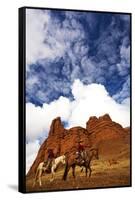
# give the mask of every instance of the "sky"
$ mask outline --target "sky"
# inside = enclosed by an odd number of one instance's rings
[[[26,143],[26,160],[27,172],[34,159],[41,144],[47,136],[51,122],[55,117],[60,116],[66,128],[79,125],[84,127],[90,116],[94,115],[98,117],[106,113],[108,113],[113,120],[125,127],[130,125],[130,16],[125,14],[90,12],[81,12],[53,10],[27,9],[26,12]]]

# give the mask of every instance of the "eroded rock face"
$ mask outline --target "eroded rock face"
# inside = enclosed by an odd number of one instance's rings
[[[61,149],[61,138],[63,138],[66,131],[64,128],[63,123],[62,125],[60,117],[57,117],[57,118],[53,120],[51,125],[50,128],[49,135],[48,133],[48,138],[44,141],[39,150],[36,158],[27,175],[28,176],[33,175],[31,174],[35,173],[36,169],[40,162],[41,162],[47,159],[47,152],[49,148],[53,149],[55,156],[60,155]]]
[[[61,154],[69,153],[67,154],[69,154],[73,152],[76,152],[78,148],[79,140],[80,142],[81,140],[85,147],[86,146],[90,147],[91,146],[90,135],[87,130],[81,127],[74,127],[70,129],[69,129],[63,138],[62,137],[61,144]]]
[[[61,124],[61,120],[60,117],[57,117],[57,118],[53,120],[51,126],[50,127],[49,136],[57,136],[58,137],[62,135],[64,131],[64,128],[62,122]]]
[[[102,148],[103,145],[104,147],[102,153],[107,150],[109,153],[109,148],[111,148],[111,144],[113,144],[113,149],[115,146],[116,140],[119,145],[119,140],[123,145],[124,139],[129,132],[129,128],[124,129],[121,125],[115,122],[113,122],[108,114],[106,114],[98,118],[94,116],[89,118],[89,119],[86,124],[86,128],[79,127],[74,127],[69,129],[65,129],[61,121],[60,117],[58,117],[52,121],[49,132],[48,137],[43,143],[40,148],[38,152],[38,154],[27,175],[27,176],[31,176],[34,174],[39,163],[43,161],[47,158],[47,150],[51,148],[53,150],[56,157],[60,155],[61,155],[65,154],[69,156],[76,152],[78,147],[78,142],[81,140],[86,148],[88,149],[92,147]]]
[[[115,122],[113,122],[108,114],[106,114],[98,118],[96,117],[90,117],[87,123],[86,122],[86,127],[87,131],[91,134],[91,139],[93,144],[100,142],[103,140],[114,139],[116,139],[124,137],[126,133],[126,130],[119,124]]]

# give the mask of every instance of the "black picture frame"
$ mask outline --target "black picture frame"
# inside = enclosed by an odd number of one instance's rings
[[[38,191],[27,191],[26,184],[26,175],[25,171],[26,167],[26,106],[25,102],[26,86],[26,10],[29,9],[36,9],[56,11],[65,11],[82,12],[101,13],[126,14],[130,16],[130,45],[131,43],[130,50],[130,62],[131,66],[130,73],[130,182],[128,185],[122,186],[117,185],[115,186],[100,187],[90,188],[80,188],[74,189],[76,188],[70,189],[62,189],[51,190],[51,192],[60,191],[80,190],[93,189],[117,188],[124,187],[131,187],[132,185],[132,14],[130,13],[121,12],[103,11],[102,11],[81,10],[53,8],[33,7],[22,7],[20,8],[19,9],[19,74],[18,72],[19,80],[19,89],[18,93],[19,93],[18,99],[19,105],[19,133],[18,144],[19,154],[18,161],[19,159],[18,172],[19,170],[18,179],[18,188],[19,192],[25,193],[44,192],[50,192],[49,190],[47,191],[42,190]]]

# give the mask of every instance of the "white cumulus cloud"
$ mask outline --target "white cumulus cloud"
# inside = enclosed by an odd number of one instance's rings
[[[125,127],[130,125],[130,117],[129,104],[124,104],[126,103],[121,104],[117,103],[112,97],[110,97],[104,86],[100,84],[93,84],[85,85],[79,80],[75,80],[75,81],[72,87],[72,92],[75,100],[71,103],[72,105],[72,114],[71,114],[68,122],[70,127],[77,125],[81,125],[81,126],[85,127],[86,123],[90,116],[96,116],[98,117],[107,113],[109,114],[113,121],[115,121],[119,123],[123,126]]]
[[[50,58],[52,59],[62,54],[64,50],[62,44],[58,43],[55,38],[51,37],[51,35],[48,31],[48,27],[50,22],[50,16],[49,11],[36,10],[36,11],[33,9],[27,9],[26,12],[26,57],[27,65],[34,63],[38,60],[41,59],[46,58]],[[45,43],[45,38],[47,38],[49,42],[47,44],[47,40]]]
[[[26,55],[27,69],[30,64],[35,63],[39,60],[47,58],[54,59],[57,57],[63,56],[65,52],[65,51],[69,52],[71,43],[79,40],[79,41],[84,38],[84,33],[81,25],[74,18],[74,23],[71,23],[72,19],[66,18],[63,23],[56,19],[52,19],[51,15],[49,10],[43,10],[45,11],[40,10],[28,9],[26,11]],[[87,50],[82,49],[81,51],[85,51]],[[83,44],[82,47],[83,48]]]
[[[58,116],[60,116],[63,121],[68,121],[71,111],[71,103],[68,98],[62,97],[58,98],[60,99],[54,101],[49,104],[44,103],[43,107],[35,107],[35,105],[31,103],[26,103],[26,137],[28,141],[32,141],[42,136],[42,135],[45,131],[47,133],[49,130],[50,125],[52,120]]]

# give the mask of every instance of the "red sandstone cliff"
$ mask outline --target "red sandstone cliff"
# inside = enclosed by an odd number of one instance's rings
[[[90,148],[94,146],[98,147],[101,154],[102,155],[108,155],[109,152],[110,155],[117,153],[118,151],[122,151],[123,147],[126,143],[125,144],[125,139],[129,133],[130,128],[125,128],[125,129],[119,124],[115,122],[113,122],[108,114],[105,114],[105,115],[98,118],[94,116],[95,117],[90,117],[87,123],[86,124],[86,128],[78,127],[74,127],[69,129],[65,129],[62,124],[61,121],[60,117],[57,118],[53,120],[50,129],[48,136],[48,138],[44,141],[39,150],[37,156],[28,173],[27,176],[30,176],[34,174],[37,167],[39,163],[43,161],[47,156],[47,152],[48,148],[52,148],[53,149],[56,156],[58,156],[64,154],[69,154],[76,151],[77,150],[78,142],[81,140],[84,144],[86,148]],[[128,141],[127,139],[126,142]]]

